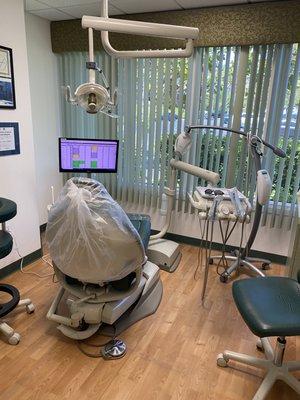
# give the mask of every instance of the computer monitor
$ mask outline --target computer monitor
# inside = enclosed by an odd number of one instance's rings
[[[60,172],[83,172],[87,173],[98,172],[112,173],[117,172],[118,150],[119,140],[94,139],[74,138],[59,138],[59,168]]]

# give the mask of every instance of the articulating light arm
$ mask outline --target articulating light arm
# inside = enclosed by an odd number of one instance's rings
[[[119,19],[109,18],[108,13],[108,0],[103,0],[101,6],[101,17],[83,16],[82,21],[82,27],[101,31],[102,44],[107,53],[113,57],[128,58],[150,58],[190,57],[193,52],[193,40],[197,39],[199,34],[198,28],[145,22],[139,21],[134,21]],[[184,49],[156,50],[141,50],[119,51],[112,47],[109,40],[109,32],[123,33],[127,34],[148,36],[168,38],[185,40],[186,44]]]

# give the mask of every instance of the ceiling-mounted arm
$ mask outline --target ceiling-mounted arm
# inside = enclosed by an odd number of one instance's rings
[[[189,57],[193,54],[193,40],[197,39],[199,32],[198,28],[193,28],[189,27],[163,24],[152,23],[139,21],[134,21],[110,18],[108,16],[108,0],[103,0],[101,7],[101,17],[83,16],[82,21],[82,28],[90,28],[101,31],[101,37],[103,46],[107,53],[114,57],[127,58],[153,58]],[[110,43],[108,32],[113,32],[137,35],[160,37],[186,40],[186,45],[184,49],[158,50],[141,50],[119,51],[113,48]]]
[[[193,53],[193,48],[194,48],[192,39],[188,39],[188,40],[184,49],[155,50],[139,50],[119,51],[113,48],[110,43],[108,33],[103,31],[101,33],[102,43],[103,47],[108,54],[112,57],[119,58],[186,58],[190,57]]]

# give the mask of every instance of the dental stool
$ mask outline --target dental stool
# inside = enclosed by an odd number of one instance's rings
[[[31,314],[34,310],[34,306],[30,299],[20,300],[20,295],[17,288],[8,284],[0,284],[0,291],[8,294],[12,297],[7,303],[0,303],[0,332],[4,334],[8,338],[8,342],[13,345],[19,344],[20,339],[20,335],[17,333],[6,323],[2,319],[17,307],[25,305],[27,313]],[[0,231],[0,260],[8,255],[9,255],[13,247],[13,239],[9,232],[6,231],[5,223],[17,214],[17,208],[16,203],[8,199],[0,198],[0,223],[2,224],[2,228]]]
[[[261,277],[237,281],[233,283],[233,298],[240,313],[249,328],[259,339],[257,343],[257,348],[264,352],[266,359],[257,358],[243,354],[227,351],[218,355],[217,362],[218,366],[222,367],[226,367],[229,360],[232,360],[267,370],[267,373],[260,387],[253,398],[253,400],[264,400],[276,380],[282,380],[300,395],[300,382],[290,372],[300,370],[300,361],[291,361],[283,362],[284,353],[286,345],[286,336],[300,336],[300,273],[297,281],[287,277]],[[275,349],[274,351],[268,339],[270,337],[278,337]]]

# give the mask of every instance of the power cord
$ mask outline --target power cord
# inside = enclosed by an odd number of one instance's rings
[[[11,229],[8,228],[7,230],[11,235],[15,244],[15,249],[17,253],[20,258],[20,272],[24,274],[33,275],[34,275],[40,278],[44,278],[49,277],[54,275],[54,272],[48,273],[43,275],[36,272],[30,271],[24,271],[23,266],[24,261],[24,257],[20,254],[18,243],[16,238],[11,230]],[[48,254],[41,257],[43,261],[47,264],[53,269],[53,266],[51,262],[46,257],[50,255]]]
[[[226,247],[226,245],[234,230],[237,224],[238,220],[235,220],[232,227],[231,228],[229,232],[229,229],[230,222],[228,219],[225,234],[225,236],[222,227],[221,223],[219,220],[221,234],[222,238],[223,245],[222,246],[222,257],[219,261],[217,267],[217,273],[220,277],[221,276],[223,272],[227,270],[228,266],[228,262],[227,262],[225,253]],[[225,269],[224,270],[221,274],[220,269],[221,268]],[[223,265],[221,267],[221,261],[223,261]],[[224,263],[225,261],[226,265]]]
[[[77,346],[80,351],[81,352],[85,355],[91,358],[104,358],[103,356],[102,349],[110,343],[111,341],[116,339],[116,329],[115,325],[112,325],[114,330],[114,333],[112,338],[106,342],[102,343],[96,343],[98,344],[88,342],[86,341],[81,341],[77,340]],[[95,348],[97,349],[97,353],[91,353],[87,351],[83,348],[83,345],[88,347]]]

